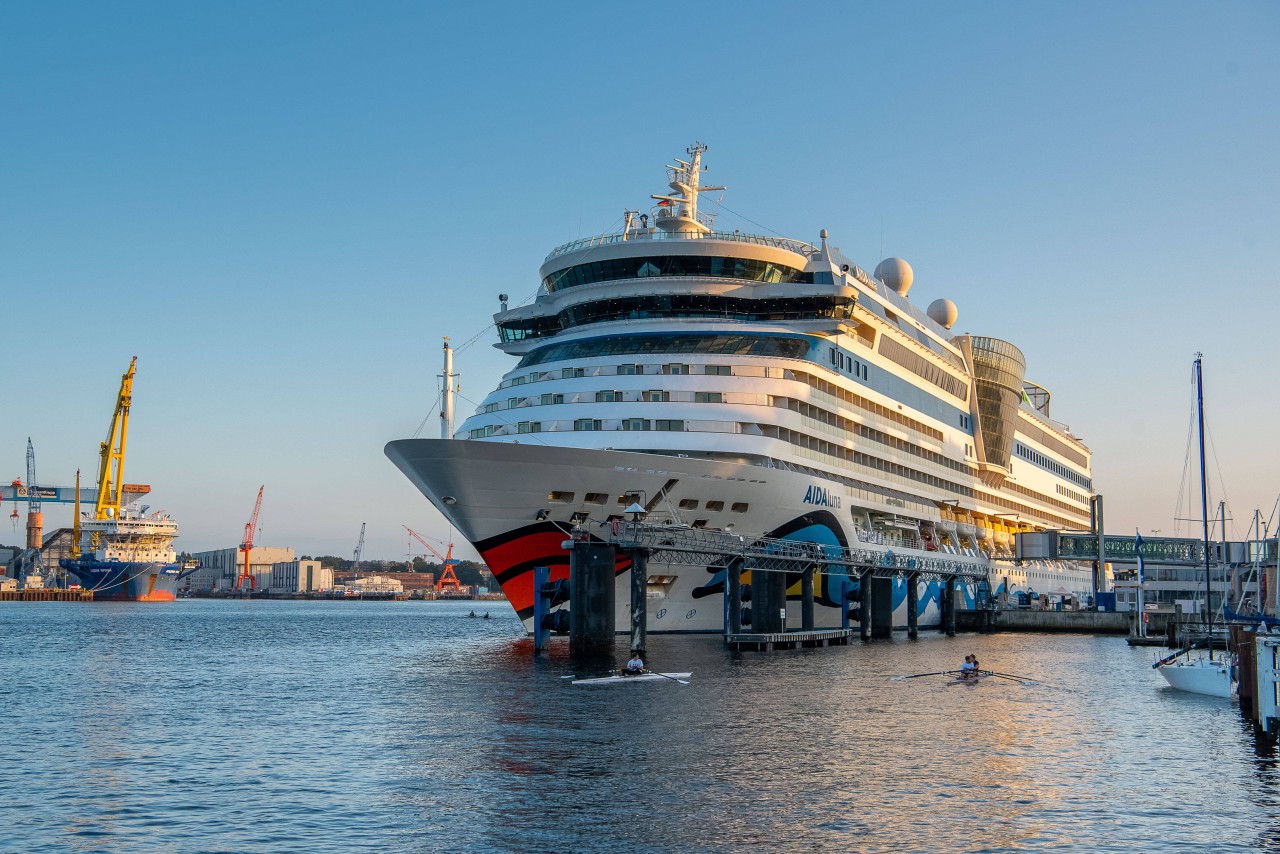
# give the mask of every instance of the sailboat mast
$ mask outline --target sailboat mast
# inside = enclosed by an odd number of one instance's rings
[[[1207,504],[1207,485],[1202,370],[1202,354],[1196,353],[1195,367],[1200,463],[1200,470],[1202,505],[1203,542],[1205,565],[1206,599],[1205,603],[1206,615],[1206,630],[1209,635],[1208,641],[1210,658],[1212,658],[1213,648],[1211,632],[1212,628],[1211,583],[1209,537],[1209,522]]]

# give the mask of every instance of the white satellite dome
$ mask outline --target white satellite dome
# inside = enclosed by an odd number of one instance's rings
[[[941,298],[932,302],[927,309],[928,317],[948,330],[952,328],[958,317],[958,308],[950,299]]]
[[[874,277],[896,291],[899,295],[906,297],[913,283],[913,272],[911,267],[904,259],[893,257],[884,260],[875,268]]]

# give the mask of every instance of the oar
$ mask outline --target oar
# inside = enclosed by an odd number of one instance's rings
[[[1002,678],[1020,682],[1027,685],[1038,685],[1037,681],[1028,677],[999,673],[991,671],[980,671],[985,675],[994,676],[998,678]]]
[[[689,681],[670,676],[666,674],[650,670],[645,670],[643,672],[661,676],[684,685],[690,684]]]
[[[940,672],[926,673],[891,677],[891,681],[904,681],[902,680],[938,675],[952,675],[957,671],[942,671]]]

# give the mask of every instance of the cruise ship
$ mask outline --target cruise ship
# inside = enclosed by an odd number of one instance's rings
[[[385,454],[478,550],[527,626],[533,615],[533,567],[549,565],[553,578],[568,576],[568,533],[592,536],[639,499],[650,523],[732,531],[927,559],[940,556],[984,565],[994,594],[1092,595],[1091,567],[1070,561],[1014,562],[1014,536],[1021,531],[1089,529],[1092,490],[1091,451],[1064,424],[1050,418],[1050,391],[1027,378],[1024,354],[1011,342],[953,330],[958,308],[941,297],[922,310],[908,298],[914,272],[901,258],[885,258],[870,275],[820,235],[817,242],[715,229],[714,216],[699,208],[700,194],[725,188],[703,185],[705,145],[698,143],[667,169],[668,192],[652,195],[646,212],[626,210],[621,231],[573,241],[550,252],[539,271],[541,286],[533,302],[494,314],[499,348],[519,361],[456,431],[451,430],[450,368],[446,367],[441,439],[403,439],[387,443]],[[649,562],[647,583],[649,631],[720,631],[723,627],[723,570]],[[919,581],[919,624],[938,623],[940,584]],[[618,626],[627,626],[631,565],[624,554],[617,563]],[[841,604],[825,584],[818,592],[817,625],[840,625]],[[906,624],[906,579],[893,580],[893,625]],[[972,584],[962,594],[973,604]]]

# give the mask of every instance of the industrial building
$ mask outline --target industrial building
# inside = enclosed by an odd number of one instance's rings
[[[210,591],[235,589],[237,577],[243,572],[244,558],[240,549],[235,547],[195,553],[193,557],[200,561],[201,568],[183,580],[185,588],[191,591]],[[271,587],[273,564],[295,562],[294,548],[255,546],[249,550],[249,571],[254,580],[254,589],[265,591]]]
[[[293,560],[271,564],[269,591],[274,594],[289,594],[326,592],[332,590],[334,585],[333,571],[316,560]]]

